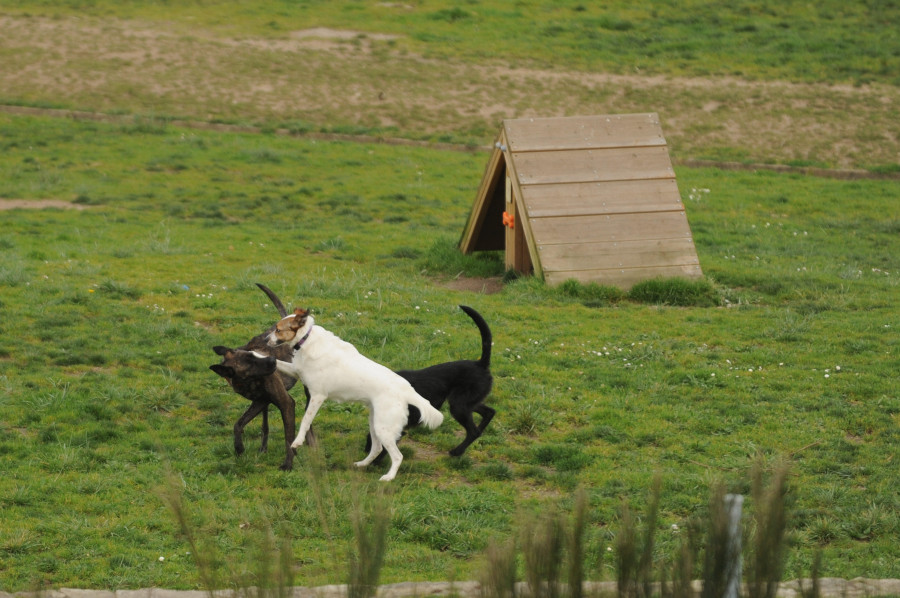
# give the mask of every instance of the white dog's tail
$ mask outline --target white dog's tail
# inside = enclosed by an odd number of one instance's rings
[[[436,409],[426,400],[414,391],[411,391],[408,400],[408,404],[417,408],[421,414],[419,424],[423,425],[429,429],[434,429],[441,425],[444,417],[442,413]]]

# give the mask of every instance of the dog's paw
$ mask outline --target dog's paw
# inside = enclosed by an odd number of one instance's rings
[[[354,465],[359,468],[362,468],[367,466],[369,464],[364,461],[357,461],[359,462],[355,462]]]
[[[390,481],[394,479],[394,476],[393,476],[389,474],[384,474],[379,480],[379,481],[386,482]]]
[[[290,445],[290,448],[294,450],[294,451],[304,444],[303,443],[302,441],[298,441],[300,442],[295,442]]]
[[[292,469],[292,464],[290,463],[284,463],[279,466],[279,470],[286,471],[291,471]]]

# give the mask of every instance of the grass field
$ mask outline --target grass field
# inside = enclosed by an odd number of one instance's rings
[[[897,365],[897,218],[890,215],[898,186],[888,181],[846,182],[786,175],[682,169],[677,173],[703,268],[721,300],[720,307],[665,307],[569,285],[554,290],[524,278],[491,295],[453,290],[441,283],[462,271],[499,273],[497,259],[457,259],[449,272],[436,268],[461,232],[486,155],[378,145],[321,142],[264,135],[205,133],[158,126],[117,126],[36,118],[1,117],[0,197],[70,198],[84,210],[16,210],[3,213],[0,396],[3,459],[0,588],[19,591],[39,582],[68,587],[196,587],[194,564],[160,495],[174,475],[193,521],[230,562],[244,563],[250,536],[267,526],[292,543],[298,584],[338,582],[352,531],[346,512],[355,501],[374,494],[379,471],[355,471],[366,423],[360,408],[328,405],[316,420],[323,448],[318,457],[301,450],[294,473],[278,472],[279,442],[265,456],[254,453],[256,425],[248,433],[248,453],[238,459],[231,451],[231,426],[246,404],[206,367],[218,360],[209,347],[240,344],[272,323],[277,314],[252,283],[265,282],[290,303],[312,307],[319,322],[392,367],[415,367],[478,353],[477,331],[455,305],[469,303],[483,313],[494,329],[495,421],[463,459],[446,457],[460,431],[452,424],[403,440],[407,459],[387,493],[393,515],[383,581],[475,578],[487,539],[512,534],[521,514],[554,505],[567,510],[574,489],[584,487],[589,496],[590,577],[610,577],[598,554],[611,543],[623,497],[639,511],[656,471],[662,474],[661,528],[682,524],[703,509],[715,479],[742,492],[754,460],[792,459],[792,542],[788,575],[804,575],[817,548],[824,550],[823,576],[897,577],[896,449],[899,401],[894,382]],[[676,540],[664,531],[659,559]]]
[[[183,118],[284,128],[442,141],[477,146],[490,145],[502,119],[518,117],[658,112],[674,158],[865,170],[896,174],[900,168],[900,44],[891,25],[900,21],[900,8],[893,2],[820,2],[813,5],[742,0],[725,4],[701,2],[450,2],[439,0],[406,3],[258,1],[151,2],[0,0],[0,104],[61,108],[160,118]]]
[[[189,589],[216,586],[258,585],[260,546],[285,546],[293,584],[314,585],[346,582],[349,552],[359,536],[353,514],[386,508],[390,518],[382,582],[478,579],[488,551],[528,529],[533,517],[576,510],[580,488],[587,499],[585,571],[588,579],[613,579],[624,507],[656,524],[655,561],[670,565],[692,522],[704,516],[713,487],[750,495],[752,471],[760,463],[769,477],[789,460],[787,577],[808,576],[821,550],[823,577],[900,577],[898,473],[900,224],[898,179],[842,180],[763,171],[675,167],[705,279],[687,291],[668,281],[631,292],[573,284],[550,288],[529,277],[505,281],[497,294],[477,291],[504,278],[500,255],[460,256],[455,249],[487,160],[485,152],[504,117],[658,111],[674,158],[863,169],[894,176],[900,166],[900,74],[897,2],[729,3],[430,2],[148,2],[0,0],[0,104],[98,111],[121,118],[107,123],[0,112],[0,198],[36,207],[0,213],[0,592],[50,587]],[[392,368],[410,368],[479,354],[478,331],[456,305],[473,305],[492,326],[495,420],[462,459],[446,456],[462,434],[452,420],[433,432],[413,431],[400,443],[406,458],[395,482],[378,484],[382,468],[359,471],[351,464],[362,456],[367,417],[359,406],[327,404],[315,421],[322,450],[300,450],[292,473],[281,472],[281,423],[274,416],[268,454],[258,454],[260,422],[249,425],[244,456],[232,453],[232,426],[248,404],[207,367],[219,361],[212,345],[240,345],[272,324],[278,315],[254,283],[270,285],[289,305],[310,307],[319,323]],[[458,149],[317,139],[304,133],[325,131],[455,143]],[[257,125],[262,133],[235,133],[174,126],[172,118]],[[657,520],[645,514],[655,476],[662,480]],[[183,535],[180,513],[199,542]],[[314,27],[327,28],[310,39],[299,34]],[[169,509],[175,495],[184,511]]]

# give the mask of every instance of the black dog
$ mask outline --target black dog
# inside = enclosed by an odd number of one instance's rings
[[[234,425],[234,447],[237,454],[245,452],[242,437],[245,426],[259,414],[263,414],[262,440],[259,452],[267,451],[268,433],[268,410],[270,403],[280,410],[284,428],[286,451],[285,459],[280,468],[284,470],[291,470],[295,451],[289,447],[295,436],[295,403],[287,391],[292,388],[296,380],[276,372],[275,358],[290,361],[293,355],[290,346],[269,347],[266,339],[272,328],[252,338],[248,343],[236,349],[219,346],[213,347],[214,352],[224,357],[222,363],[209,366],[211,370],[223,377],[238,394],[251,401],[251,405]],[[276,295],[264,285],[256,283],[271,300],[283,318],[287,311]],[[311,430],[307,436],[307,443],[315,447],[315,438]],[[268,359],[257,359],[250,351],[270,355]]]
[[[460,456],[480,436],[495,414],[495,410],[484,403],[492,388],[493,379],[489,369],[492,343],[492,336],[488,325],[479,313],[471,307],[460,305],[459,307],[472,319],[480,331],[482,343],[482,354],[479,360],[459,360],[434,365],[418,370],[399,370],[395,372],[409,381],[417,393],[430,402],[436,409],[440,409],[446,401],[449,405],[450,414],[462,425],[466,432],[466,438],[448,453],[452,456]],[[407,427],[417,424],[421,415],[417,408],[410,407]],[[478,413],[482,418],[476,427],[472,413]],[[370,439],[367,437],[366,449],[370,449]],[[384,452],[377,459],[384,458]]]

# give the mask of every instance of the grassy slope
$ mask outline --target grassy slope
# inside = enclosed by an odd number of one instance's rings
[[[494,329],[495,422],[461,461],[443,456],[459,434],[453,423],[403,441],[408,458],[387,492],[394,512],[384,582],[474,577],[488,537],[510,534],[520,512],[555,505],[567,509],[573,488],[589,490],[593,577],[609,576],[608,564],[598,565],[623,497],[639,509],[655,471],[664,474],[661,553],[672,547],[671,526],[703,510],[711,480],[724,479],[735,491],[745,491],[752,459],[793,458],[794,549],[787,575],[806,575],[815,548],[825,548],[824,576],[899,577],[896,443],[900,402],[893,382],[898,363],[897,262],[896,182],[833,182],[787,175],[679,169],[679,181],[705,273],[719,283],[730,308],[660,308],[626,302],[600,309],[531,281],[517,281],[491,297],[446,289],[423,270],[423,257],[459,237],[486,156],[395,147],[2,116],[0,120],[0,197],[75,199],[90,210],[5,212],[0,237],[0,460],[0,589],[28,589],[37,581],[66,587],[196,587],[193,560],[158,494],[171,475],[187,499],[192,519],[235,568],[251,561],[253,537],[268,525],[292,543],[300,585],[341,581],[351,529],[346,513],[358,497],[373,496],[379,471],[355,472],[366,418],[358,407],[328,405],[317,420],[324,450],[318,459],[303,450],[292,474],[279,473],[281,424],[274,422],[270,454],[256,455],[258,422],[248,431],[248,454],[236,459],[230,448],[231,426],[246,404],[209,370],[212,344],[239,344],[274,321],[274,311],[252,282],[266,282],[287,301],[312,307],[319,321],[388,366],[412,367],[478,353],[476,330],[454,305],[465,302],[482,311]]]
[[[0,72],[0,102],[151,116],[164,116],[452,141],[467,144],[490,144],[502,118],[553,115],[659,112],[673,155],[680,160],[705,159],[898,172],[900,49],[893,25],[900,20],[899,8],[892,2],[850,3],[831,0],[812,4],[742,1],[729,3],[687,2],[519,2],[515,3],[434,1],[405,3],[333,2],[113,2],[106,0],[56,2],[0,0],[0,56],[7,68]],[[295,32],[313,27],[361,31],[360,37],[336,40],[299,38]],[[374,34],[399,35],[386,40]]]
[[[891,30],[900,15],[900,8],[893,2],[849,3],[832,0],[812,4],[741,0],[725,5],[698,0],[665,3],[616,1],[597,4],[574,1],[505,3],[473,1],[462,3],[439,0],[406,3],[330,2],[231,2],[222,0],[157,4],[144,1],[81,0],[57,1],[27,0],[0,4],[9,13],[58,16],[71,14],[165,21],[194,29],[198,25],[234,35],[284,37],[291,31],[317,26],[401,36],[391,44],[441,59],[476,61],[491,59],[556,68],[560,67],[608,72],[700,76],[728,76],[823,83],[864,83],[878,81],[900,84],[900,43]]]

